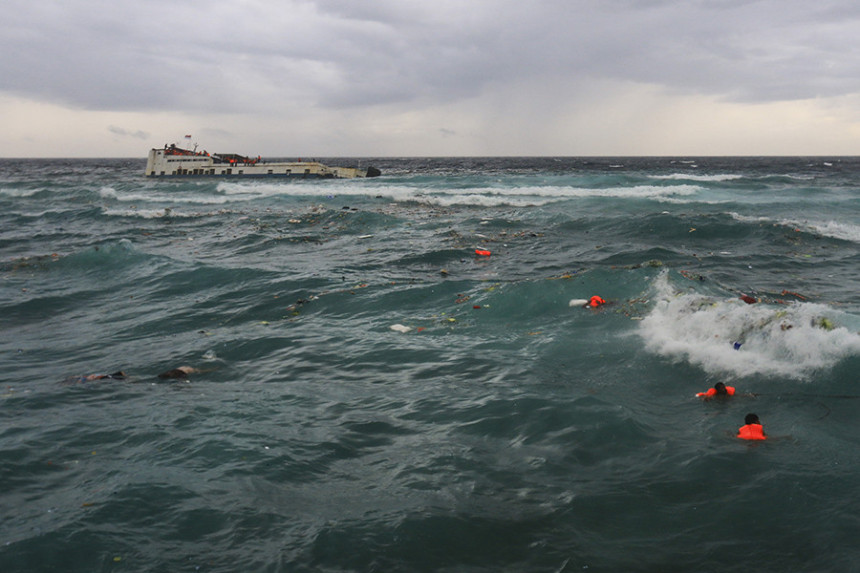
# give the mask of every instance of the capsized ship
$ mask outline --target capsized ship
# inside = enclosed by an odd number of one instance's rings
[[[354,178],[375,177],[381,174],[379,169],[372,167],[363,168],[355,167],[330,167],[315,161],[273,162],[263,161],[260,156],[253,158],[231,153],[211,154],[205,151],[200,152],[181,148],[172,144],[161,149],[154,148],[149,151],[145,172],[146,177],[285,177],[308,178]]]

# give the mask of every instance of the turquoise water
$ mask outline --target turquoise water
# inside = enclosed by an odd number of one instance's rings
[[[860,458],[858,425],[860,350],[860,159],[816,158],[436,158],[370,160],[384,172],[379,179],[339,181],[148,180],[138,160],[0,160],[0,372],[0,571],[749,571],[852,571],[860,560]],[[771,440],[753,445],[732,437],[748,412],[758,413]],[[722,380],[741,394],[727,401],[703,402],[693,396]],[[596,311],[569,304],[596,294],[610,302]],[[184,380],[157,376],[181,365],[196,369]],[[121,371],[127,378],[80,381],[81,376]]]

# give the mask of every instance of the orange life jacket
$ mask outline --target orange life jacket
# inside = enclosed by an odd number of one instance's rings
[[[594,307],[599,307],[601,305],[606,303],[606,301],[600,297],[596,295],[591,297],[589,304],[589,306]]]
[[[762,425],[758,424],[749,424],[740,428],[737,435],[738,438],[748,440],[764,440],[767,438],[764,434]]]
[[[718,396],[716,388],[711,388],[706,392],[701,392],[696,394],[696,396],[701,397],[709,397]],[[731,396],[735,394],[735,388],[730,386],[726,386],[727,395]]]

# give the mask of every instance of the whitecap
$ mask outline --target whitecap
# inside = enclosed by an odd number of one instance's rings
[[[639,324],[638,330],[649,351],[673,360],[685,361],[701,368],[710,374],[720,374],[738,378],[754,374],[804,379],[817,370],[832,368],[842,359],[860,353],[860,335],[841,325],[850,321],[850,317],[821,304],[800,302],[787,305],[747,304],[736,298],[718,298],[695,294],[675,293],[664,271],[655,283],[657,301],[653,309]]]
[[[30,197],[44,190],[40,188],[26,189],[0,188],[0,195],[4,195],[10,197],[17,198],[21,198]]]
[[[649,175],[649,178],[657,179],[676,180],[685,180],[705,182],[717,182],[737,180],[742,178],[745,176],[738,174],[720,174],[704,175],[681,173],[674,173],[676,174],[662,175]]]
[[[462,189],[436,189],[419,193],[414,189],[406,187],[387,187],[375,189],[375,194],[400,202],[412,201],[446,207],[455,205],[491,207],[496,206],[511,206],[518,207],[546,205],[550,203],[575,199],[605,198],[626,199],[641,199],[661,201],[675,200],[696,195],[702,188],[693,185],[657,186],[642,185],[629,187],[618,187],[599,189],[558,186],[532,186],[507,188],[497,187]]]
[[[733,212],[729,215],[738,222],[763,223],[777,225],[826,237],[858,243],[860,239],[860,225],[838,222],[832,220],[826,221],[816,221],[782,218],[775,218],[763,216],[746,216]]]

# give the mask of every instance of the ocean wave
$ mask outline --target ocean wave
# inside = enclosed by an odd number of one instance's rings
[[[626,187],[615,187],[600,189],[573,187],[565,185],[525,186],[461,186],[441,188],[416,187],[409,185],[355,185],[350,182],[327,182],[320,184],[250,184],[223,182],[218,184],[217,189],[222,195],[216,201],[223,202],[233,200],[242,201],[275,196],[283,196],[303,198],[328,198],[357,197],[383,199],[399,202],[413,202],[439,206],[479,206],[483,207],[506,206],[520,207],[545,205],[549,203],[578,198],[606,198],[655,199],[689,197],[699,192],[702,188],[692,185],[658,186],[645,185]]]
[[[671,187],[649,186],[618,187],[602,189],[595,189],[560,186],[515,187],[511,188],[499,187],[485,188],[436,190],[419,192],[410,188],[391,188],[377,189],[378,193],[397,201],[413,201],[444,206],[460,205],[465,206],[537,206],[574,199],[610,198],[615,199],[640,199],[660,201],[669,198],[688,197],[700,192],[700,187],[688,185],[680,185]]]
[[[113,186],[104,186],[99,189],[99,196],[103,199],[125,203],[133,203],[138,206],[149,204],[227,205],[281,197],[299,199],[313,198],[326,199],[346,198],[384,199],[396,202],[413,202],[446,207],[455,206],[477,206],[482,207],[511,206],[515,207],[538,206],[573,199],[589,199],[593,198],[654,200],[660,202],[681,202],[700,193],[704,188],[691,184],[665,185],[643,185],[596,187],[583,187],[563,183],[547,185],[523,185],[518,182],[508,186],[465,178],[456,185],[437,187],[425,185],[388,183],[380,181],[286,181],[282,182],[224,181],[166,187],[158,186],[132,190],[118,190]]]
[[[313,197],[342,195],[343,196],[362,196],[374,194],[375,190],[364,185],[362,180],[340,180],[290,181],[278,182],[229,182],[223,181],[217,183],[216,190],[225,196],[233,198],[253,198],[272,197],[284,195],[298,197]]]
[[[393,197],[392,199],[398,202],[415,202],[442,207],[461,206],[496,207],[521,207],[540,206],[559,201],[559,198],[550,198],[540,199],[536,197],[529,198],[525,197],[497,196],[484,194],[453,195],[432,196],[424,195],[416,195],[409,197]]]
[[[563,186],[475,187],[434,189],[401,185],[363,186],[312,184],[249,184],[220,182],[215,189],[172,192],[119,192],[112,188],[104,188],[99,191],[102,198],[135,205],[135,209],[122,213],[138,216],[148,211],[151,217],[158,217],[165,208],[160,205],[201,205],[224,206],[234,203],[244,203],[278,197],[297,199],[310,199],[331,200],[348,198],[357,199],[382,199],[399,203],[411,202],[436,206],[519,207],[539,206],[576,199],[613,199],[648,200],[671,203],[686,203],[703,189],[694,185],[614,187],[599,189]],[[159,204],[159,207],[147,210],[141,206]]]
[[[654,284],[658,301],[652,310],[640,323],[639,330],[648,350],[664,357],[688,362],[712,374],[719,374],[734,378],[752,375],[777,376],[805,380],[818,370],[832,368],[843,359],[860,353],[860,333],[849,331],[842,323],[851,322],[851,317],[821,304],[801,302],[777,306],[762,303],[750,305],[736,298],[719,298],[697,294],[680,294],[672,287],[668,273],[663,272]]]
[[[147,204],[162,204],[166,203],[173,204],[207,205],[221,205],[242,200],[240,197],[231,197],[215,194],[206,194],[185,192],[179,193],[162,193],[147,191],[139,193],[116,193],[115,197],[105,196],[105,198],[112,198],[122,203]],[[258,196],[249,196],[244,200],[252,200],[258,198]]]
[[[815,221],[786,218],[774,218],[766,216],[746,216],[733,212],[729,215],[737,221],[747,223],[763,223],[783,226],[797,231],[801,231],[830,238],[860,243],[860,226],[845,222],[830,221]]]
[[[382,178],[349,181],[145,179],[142,162],[37,160],[18,168],[0,160],[0,187],[41,189],[32,198],[5,197],[0,229],[3,339],[4,501],[10,502],[0,560],[8,571],[49,570],[60,562],[71,572],[121,568],[141,570],[229,570],[237,562],[256,570],[570,570],[705,569],[734,558],[718,548],[742,545],[767,570],[850,570],[856,553],[842,493],[860,469],[855,451],[856,370],[860,367],[860,300],[857,296],[856,243],[824,238],[816,232],[852,235],[860,224],[855,197],[860,159],[831,175],[802,167],[810,160],[697,159],[698,171],[666,159],[439,159],[390,160]],[[736,380],[740,392],[754,391],[770,398],[701,405],[692,394],[719,380]],[[732,437],[749,408],[760,414],[773,441],[751,445]],[[745,174],[740,183],[646,179],[647,174],[683,172]],[[125,370],[127,378],[63,385],[67,377]],[[157,374],[186,364],[200,371],[186,380],[161,380]],[[756,531],[736,531],[737,507],[763,521]],[[817,182],[797,184],[767,174],[796,171],[815,175]],[[596,310],[569,304],[596,293],[610,302]],[[640,529],[649,518],[665,535],[658,548]],[[736,298],[741,285],[767,301],[748,305]],[[834,539],[804,551],[798,557],[797,540]],[[546,201],[544,207],[472,207]],[[427,174],[425,166],[444,165],[446,175]],[[731,201],[731,206],[707,207],[713,198]],[[729,211],[765,218],[732,219]]]
[[[0,195],[15,198],[25,198],[34,196],[44,190],[42,187],[24,188],[18,188],[0,187]]]
[[[175,210],[169,207],[159,208],[139,208],[135,207],[126,209],[110,208],[105,208],[101,211],[105,216],[112,217],[122,217],[144,219],[192,219],[226,214],[232,212],[224,209],[215,211],[202,212],[198,211],[187,212]]]
[[[833,221],[826,221],[828,222],[810,224],[811,228],[817,233],[823,236],[859,243],[860,243],[860,225],[856,225],[845,223],[841,223]]]
[[[734,174],[726,174],[700,175],[684,173],[673,173],[675,174],[663,175],[650,175],[647,177],[654,179],[677,180],[685,180],[705,182],[717,182],[730,181],[744,178],[744,175]]]
[[[622,198],[653,199],[660,199],[668,197],[685,197],[692,196],[703,190],[700,186],[692,185],[654,186],[646,185],[639,185],[628,187],[618,187],[603,189],[574,189],[572,195],[580,197],[599,197]]]
[[[116,189],[108,186],[104,186],[99,189],[99,196],[103,198],[116,199],[118,196]]]

